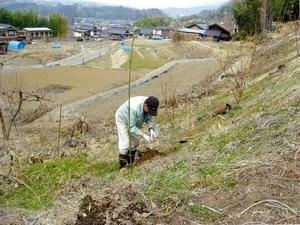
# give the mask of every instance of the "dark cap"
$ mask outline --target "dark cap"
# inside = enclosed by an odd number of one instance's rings
[[[149,110],[149,114],[152,116],[157,116],[157,109],[159,106],[159,101],[156,97],[152,96],[151,96],[147,98],[145,102]]]

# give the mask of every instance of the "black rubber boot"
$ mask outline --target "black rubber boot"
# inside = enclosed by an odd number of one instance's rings
[[[125,155],[119,154],[119,161],[120,167],[119,165],[119,170],[125,167],[126,167],[127,163],[127,155]]]
[[[135,158],[136,150],[132,151],[128,151],[127,156],[127,162],[129,166],[132,166],[134,162]]]

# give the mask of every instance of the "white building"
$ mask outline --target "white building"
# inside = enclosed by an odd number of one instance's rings
[[[49,39],[51,37],[52,31],[52,30],[46,27],[26,27],[28,28],[24,28],[24,30],[26,33],[27,38],[34,39],[42,39],[40,38]]]

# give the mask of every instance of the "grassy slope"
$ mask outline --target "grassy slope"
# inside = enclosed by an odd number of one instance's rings
[[[162,125],[160,143],[158,150],[166,153],[169,157],[160,157],[136,167],[133,171],[120,175],[113,173],[113,165],[103,163],[90,165],[90,161],[83,156],[77,156],[60,160],[54,159],[42,164],[33,165],[22,172],[20,176],[22,180],[32,187],[42,202],[46,206],[50,205],[57,192],[70,180],[88,174],[101,177],[106,176],[117,178],[118,182],[128,181],[141,185],[143,192],[143,196],[156,202],[167,211],[177,210],[183,212],[193,220],[207,223],[216,222],[227,223],[262,222],[274,223],[283,220],[290,223],[298,222],[292,209],[300,209],[299,176],[299,155],[297,151],[299,147],[300,137],[299,125],[300,103],[300,76],[298,58],[287,64],[283,70],[277,70],[257,81],[248,84],[240,107],[236,107],[226,116],[213,118],[209,114],[214,105],[232,98],[231,94],[222,84],[214,87],[216,95],[191,102],[182,103],[175,111],[176,125],[174,130],[170,125],[170,114],[161,114],[157,121]],[[2,206],[33,208],[40,208],[39,204],[31,190],[22,185],[14,190],[0,190],[0,201]],[[261,71],[268,71],[276,67],[289,57],[294,45],[290,42],[260,56],[258,61],[267,56],[269,61],[259,66]],[[183,145],[179,140],[188,140]],[[33,177],[29,180],[24,180],[24,177]],[[115,143],[105,143],[114,147]],[[110,187],[116,179],[112,179]]]

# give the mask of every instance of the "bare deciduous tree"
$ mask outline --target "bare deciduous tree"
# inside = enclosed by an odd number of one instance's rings
[[[168,115],[171,126],[174,130],[175,126],[175,109],[177,106],[176,90],[176,86],[173,82],[172,77],[170,77],[170,79],[168,82],[162,83],[161,87],[164,105],[165,105],[167,114]]]
[[[229,89],[230,89],[237,105],[240,105],[244,92],[246,86],[246,82],[248,78],[250,78],[252,73],[253,73],[255,66],[255,60],[256,46],[254,43],[254,45],[251,52],[247,54],[242,51],[244,50],[241,50],[238,54],[234,55],[227,54],[222,58],[220,60],[222,71],[222,78],[227,78],[228,82]]]
[[[23,107],[24,102],[38,102],[41,104],[44,99],[45,99],[46,93],[42,93],[41,91],[35,90],[30,90],[32,91],[27,90],[23,87],[21,82],[16,74],[11,74],[10,79],[5,79],[0,75],[0,91],[1,89],[0,97],[0,101],[2,98],[3,105],[0,104],[0,120],[2,133],[4,139],[8,140],[10,136],[12,125],[16,126],[16,122],[17,118],[21,115],[22,105]]]

